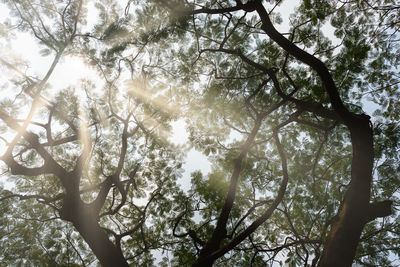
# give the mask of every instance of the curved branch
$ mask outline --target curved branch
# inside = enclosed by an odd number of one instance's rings
[[[257,219],[247,228],[237,236],[229,243],[225,246],[221,248],[204,259],[205,260],[216,259],[220,257],[232,249],[240,243],[251,234],[263,223],[271,216],[273,212],[278,206],[282,200],[284,196],[289,178],[287,167],[287,162],[286,158],[285,153],[279,139],[277,132],[274,132],[274,137],[275,141],[279,154],[281,158],[281,163],[283,175],[283,178],[277,195],[270,207]]]
[[[352,121],[351,119],[352,115],[347,109],[344,105],[342,101],[335,83],[332,77],[324,63],[314,56],[311,55],[298,47],[293,43],[287,39],[280,33],[276,30],[271,21],[268,14],[263,5],[261,1],[254,1],[256,6],[256,10],[260,17],[263,23],[261,28],[265,31],[267,35],[286,51],[291,55],[302,62],[306,64],[316,71],[324,85],[325,89],[328,94],[333,108],[345,122],[348,126]]]
[[[177,15],[182,16],[200,14],[221,14],[231,12],[240,11],[242,10],[247,12],[251,12],[255,10],[255,5],[253,1],[249,1],[245,4],[243,4],[239,1],[236,1],[237,5],[232,7],[221,8],[217,9],[206,8],[194,9],[178,9],[167,1],[163,0],[157,0],[155,1],[166,7],[173,13]]]

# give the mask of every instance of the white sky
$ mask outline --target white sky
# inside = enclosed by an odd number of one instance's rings
[[[40,48],[35,39],[29,33],[18,33],[12,42],[10,47],[4,47],[0,42],[0,53],[7,53],[9,48],[12,48],[14,55],[29,61],[30,68],[28,73],[35,74],[42,78],[47,71],[53,59],[52,55],[44,57],[39,54]],[[81,78],[88,78],[93,81],[97,80],[98,75],[96,71],[87,66],[83,61],[76,57],[67,56],[62,59],[57,66],[49,81],[53,88],[57,90],[76,84]],[[177,181],[184,190],[190,189],[190,174],[194,171],[201,170],[204,175],[211,172],[211,164],[205,155],[195,149],[191,149],[188,153],[185,160],[183,177]],[[172,137],[169,139],[174,143],[178,145],[185,145],[188,141],[188,134],[185,128],[185,124],[182,119],[172,123],[173,129]],[[294,1],[290,0],[283,3],[277,10],[280,11],[283,21],[282,25],[277,25],[278,30],[283,31],[287,31],[288,27],[289,15],[294,11],[295,7],[298,3],[298,0]],[[98,13],[89,13],[87,28],[90,27],[97,19]],[[8,15],[7,9],[4,4],[0,4],[0,18],[6,18]],[[367,113],[371,114],[377,107],[370,104],[366,104],[364,108]],[[325,26],[324,32],[329,32],[333,38],[332,28]],[[4,183],[4,175],[0,179]],[[5,184],[8,188],[12,184]]]
[[[33,74],[39,77],[43,77],[49,68],[52,62],[54,56],[50,55],[45,57],[41,56],[39,52],[41,48],[34,37],[27,33],[18,33],[11,42],[9,47],[0,46],[0,53],[13,53],[14,56],[28,61],[29,68],[27,74]],[[52,90],[56,91],[73,85],[83,78],[88,78],[94,81],[98,80],[98,75],[95,70],[86,65],[83,61],[76,57],[64,56],[60,61],[56,67],[48,82],[52,86]],[[187,154],[183,167],[184,171],[182,178],[178,179],[178,183],[182,189],[187,190],[190,188],[191,173],[198,170],[202,171],[203,175],[210,173],[211,169],[211,164],[207,157],[200,152],[194,149],[190,149]],[[182,119],[172,123],[173,132],[170,139],[174,144],[181,145],[187,144],[188,140],[188,134],[185,128],[185,123]],[[287,21],[289,12],[293,12],[294,8],[292,1],[285,1],[280,10],[287,11],[282,14],[282,18]],[[98,12],[88,13],[88,24],[85,28],[89,29],[97,20]],[[0,4],[0,18],[4,18],[8,17],[7,9],[4,4]],[[12,183],[5,182],[4,176],[0,176],[0,180],[7,189],[12,189]],[[277,27],[281,30],[286,26],[284,24]],[[239,138],[234,133],[231,138]],[[161,260],[157,252],[156,257]]]

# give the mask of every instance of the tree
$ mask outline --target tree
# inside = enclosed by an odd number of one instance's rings
[[[35,263],[44,254],[43,261],[63,263],[67,261],[84,265],[93,260],[92,252],[103,266],[154,265],[153,250],[172,251],[172,259],[165,257],[160,265],[191,266],[259,266],[284,261],[292,266],[350,266],[354,261],[369,266],[390,266],[400,255],[398,243],[400,230],[396,221],[400,183],[399,176],[398,73],[395,68],[398,64],[398,7],[394,1],[352,1],[302,1],[290,19],[286,34],[275,29],[282,19],[275,12],[284,1],[129,1],[124,10],[109,1],[95,1],[101,19],[93,28],[84,33],[86,6],[81,1],[59,2],[39,1],[8,1],[19,29],[31,32],[45,48],[42,53],[54,55],[54,61],[44,78],[34,78],[22,71],[18,63],[2,56],[1,63],[19,76],[7,85],[15,91],[15,96],[3,100],[0,114],[6,147],[2,159],[13,178],[16,192],[2,191],[2,207],[7,210],[20,209],[33,217],[18,216],[10,211],[2,221],[12,230],[5,231],[2,241],[18,247],[15,236],[22,234],[20,221],[37,217],[32,229],[53,235],[57,232],[59,241],[57,249],[47,238],[32,240],[29,236],[21,237],[36,246],[35,255],[29,258]],[[185,118],[190,134],[190,144],[213,160],[213,171],[206,175],[200,171],[192,174],[191,189],[185,192],[175,182],[181,171],[181,152],[165,139],[168,122],[179,117]],[[103,82],[83,80],[77,87],[54,92],[45,85],[62,55],[79,55],[96,69]],[[366,115],[362,108],[367,101],[380,107],[372,116]],[[48,210],[34,210],[38,204],[49,206]],[[335,36],[323,34],[327,28],[333,30]],[[66,221],[69,228],[62,233],[60,228]],[[4,258],[12,262],[12,254]],[[29,202],[14,202],[16,198]]]
[[[122,79],[121,61],[113,56],[111,51],[93,50],[88,36],[78,31],[85,18],[85,9],[81,1],[60,2],[44,1],[10,1],[10,8],[17,19],[16,23],[21,29],[31,31],[45,48],[42,53],[54,55],[54,59],[44,78],[32,77],[20,70],[18,62],[14,62],[12,57],[0,59],[7,70],[18,75],[13,80],[5,82],[9,92],[2,100],[1,118],[6,148],[3,152],[2,159],[17,188],[17,192],[2,191],[2,205],[9,210],[15,209],[14,199],[33,200],[52,209],[34,213],[27,207],[20,209],[30,211],[12,219],[4,218],[3,223],[9,227],[3,239],[5,245],[12,243],[15,232],[21,233],[20,220],[33,220],[43,225],[31,226],[36,230],[51,220],[62,220],[75,228],[88,247],[83,246],[80,239],[69,242],[67,251],[56,255],[58,248],[53,246],[55,240],[38,240],[46,254],[44,258],[63,265],[67,257],[72,261],[86,266],[93,258],[84,254],[90,249],[103,266],[128,266],[127,259],[131,257],[130,264],[141,265],[142,260],[150,265],[152,257],[148,251],[160,245],[157,239],[158,231],[164,222],[157,224],[160,215],[171,205],[166,197],[170,192],[179,193],[174,181],[180,172],[179,154],[166,144],[164,133],[173,114],[165,112],[170,105],[164,85],[153,80],[147,81],[150,77],[144,72],[138,73],[135,68],[130,70],[130,77]],[[104,82],[99,89],[91,80],[82,80],[76,87],[64,88],[52,93],[46,84],[61,57],[83,52],[99,72],[99,76]],[[114,13],[105,13],[103,24],[97,25],[101,41],[113,43],[119,24],[106,22]],[[51,238],[72,241],[71,233],[65,231]],[[13,254],[5,253],[4,263],[11,259],[24,263],[26,259],[15,259]],[[51,235],[61,226],[50,226]],[[134,59],[127,56],[124,61],[131,65]],[[144,221],[151,221],[154,227],[150,230]],[[37,251],[33,263],[42,257]],[[105,12],[106,8],[99,3],[99,10]],[[133,247],[128,247],[131,242],[138,243]],[[137,40],[137,46],[139,50],[141,40]],[[134,42],[137,36],[131,36]]]

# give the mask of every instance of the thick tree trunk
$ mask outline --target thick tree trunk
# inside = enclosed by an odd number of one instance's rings
[[[113,244],[103,229],[99,225],[97,220],[98,216],[96,212],[93,211],[90,206],[82,202],[80,199],[74,201],[70,199],[64,201],[63,209],[60,214],[62,219],[72,222],[77,231],[78,231],[89,246],[103,267],[120,267],[129,266],[125,258],[122,253],[122,251]]]
[[[212,267],[213,265],[214,260],[210,261],[212,260],[205,260],[204,262],[202,257],[198,257],[196,261],[192,266],[193,267]]]
[[[262,28],[267,34],[274,41],[290,54],[299,60],[313,68],[319,76],[330,99],[332,107],[350,131],[353,153],[351,171],[351,181],[347,192],[332,226],[327,238],[321,258],[318,265],[320,267],[340,266],[341,267],[351,266],[355,255],[362,231],[366,223],[378,217],[383,217],[391,214],[391,201],[385,201],[380,203],[370,204],[370,192],[372,180],[372,172],[374,156],[373,143],[373,131],[370,123],[369,116],[355,114],[349,111],[343,103],[335,83],[330,73],[325,64],[314,56],[299,48],[293,43],[288,40],[275,29],[261,1],[254,1],[255,7],[263,23]]]
[[[317,266],[321,267],[340,266],[346,267],[347,266],[351,266],[355,256],[356,251],[365,222],[362,219],[362,212],[356,210],[354,205],[349,204],[351,203],[345,203],[338,216],[339,218],[332,226],[325,244],[322,256]]]
[[[357,119],[354,119],[354,123],[349,126],[353,149],[353,153],[351,171],[351,181],[347,192],[333,224],[327,238],[321,258],[318,265],[320,267],[347,266],[351,266],[355,256],[357,247],[359,243],[362,231],[366,223],[378,217],[383,217],[391,214],[391,201],[386,201],[374,204],[370,204],[370,194],[372,177],[374,153],[373,148],[373,134],[368,116],[361,116]]]
[[[78,221],[73,223],[75,227],[84,239],[89,246],[100,262],[104,267],[129,266],[121,251],[115,247],[115,245],[111,242],[106,234],[102,228],[98,224],[98,223],[91,218],[82,218]]]

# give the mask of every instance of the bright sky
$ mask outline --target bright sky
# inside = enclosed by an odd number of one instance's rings
[[[95,70],[86,65],[79,57],[64,56],[55,69],[49,81],[54,91],[76,84],[83,78],[88,78],[93,81],[98,80],[98,75]],[[40,47],[35,39],[29,33],[18,33],[11,43],[12,53],[19,58],[29,61],[29,68],[28,73],[35,74],[40,77],[43,77],[47,71],[53,59],[52,55],[44,57],[40,55]],[[190,185],[190,173],[196,170],[200,170],[205,174],[211,172],[211,164],[201,152],[191,149],[186,158],[184,167],[185,171],[180,183],[184,189],[188,189]],[[185,129],[185,123],[182,119],[172,123],[173,129],[172,136],[170,139],[173,143],[181,145],[186,144],[188,140],[188,134]],[[284,22],[276,27],[283,32],[288,30],[289,17],[299,2],[298,1],[283,1],[283,4],[277,9],[280,13]],[[98,12],[93,7],[91,2],[88,7],[89,11],[87,19],[88,23],[83,31],[85,31],[95,24],[98,18]],[[0,4],[0,17],[5,18],[9,16],[6,8],[4,4]],[[7,51],[2,50],[3,53]]]
[[[40,55],[40,50],[42,49],[35,38],[30,33],[17,33],[10,43],[0,47],[1,55],[8,55],[12,54],[14,57],[22,59],[28,62],[29,68],[26,73],[40,77],[44,77],[51,64],[54,57],[53,55],[45,56]],[[95,70],[83,62],[80,58],[72,56],[63,56],[55,69],[48,82],[51,86],[54,92],[56,92],[64,88],[78,84],[81,79],[87,78],[93,81],[99,80],[98,75]],[[205,175],[211,171],[211,165],[206,156],[194,149],[190,149],[188,153],[183,167],[185,171],[182,178],[180,178],[179,183],[183,189],[188,190],[190,187],[190,174],[197,170],[201,170]],[[179,145],[183,145],[187,143],[188,139],[188,134],[185,128],[185,122],[182,120],[172,122],[172,133],[169,139],[172,143]],[[94,24],[98,16],[97,11],[89,6],[90,10],[95,10],[88,13],[88,24],[84,27],[89,30],[89,26]],[[7,18],[9,14],[5,5],[0,2],[0,18]],[[10,190],[12,183],[5,182],[4,186]]]
[[[19,33],[11,42],[10,46],[0,43],[0,52],[2,56],[8,53],[13,53],[13,55],[25,60],[29,61],[29,68],[28,73],[35,74],[42,78],[47,71],[53,59],[52,55],[44,57],[39,54],[40,48],[35,39],[29,33]],[[98,80],[98,74],[78,57],[65,56],[57,66],[49,81],[51,85],[56,91],[73,85],[83,78],[88,78],[94,81]],[[211,172],[211,164],[208,160],[201,152],[191,149],[188,153],[183,167],[185,171],[182,178],[177,181],[185,191],[190,188],[190,175],[193,171],[200,170],[205,174]],[[169,140],[178,145],[185,145],[188,141],[188,134],[185,128],[185,123],[182,119],[172,123],[173,129],[172,136]],[[294,10],[299,1],[290,0],[283,3],[279,8],[283,21],[282,25],[277,25],[278,30],[283,31],[287,31],[288,27],[289,16]],[[95,12],[89,13],[87,28],[94,24],[97,19],[98,14]],[[7,9],[4,4],[0,4],[0,18],[4,18],[8,17]],[[375,107],[371,105],[366,105],[366,111],[371,114]],[[332,29],[326,26],[324,32],[330,32],[333,37]],[[6,182],[5,186],[9,188],[13,185]],[[0,180],[4,182],[4,175]],[[12,48],[12,52],[8,49]]]
[[[54,55],[44,57],[40,54],[40,50],[42,49],[35,38],[29,33],[17,33],[8,45],[0,43],[0,55],[17,57],[28,62],[27,74],[34,75],[38,77],[44,77],[52,62]],[[94,81],[99,80],[96,71],[84,63],[80,58],[71,56],[63,56],[55,69],[48,82],[51,86],[53,91],[56,92],[66,87],[76,85],[82,78],[88,78]],[[190,189],[190,174],[195,171],[200,170],[205,175],[211,171],[211,164],[205,155],[194,149],[190,149],[185,160],[183,177],[178,180],[178,184],[185,190]],[[188,134],[185,128],[185,123],[182,119],[172,123],[172,135],[170,139],[174,144],[183,146],[187,144],[188,140]],[[278,9],[282,11],[283,24],[278,26],[278,29],[283,30],[288,28],[287,24],[289,15],[294,9],[294,1],[284,1],[284,4]],[[88,23],[82,31],[83,32],[90,29],[98,19],[98,14],[92,3],[88,5],[89,11],[87,19]],[[7,8],[4,4],[0,3],[0,18],[5,18],[9,17]],[[6,188],[11,189],[13,183],[5,182],[3,175],[0,179]],[[239,136],[233,134],[232,139]]]

